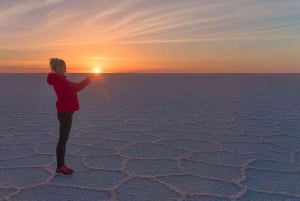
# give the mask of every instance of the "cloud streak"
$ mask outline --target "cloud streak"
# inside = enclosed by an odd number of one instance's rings
[[[249,3],[234,1],[215,1],[215,3],[207,3],[210,1],[172,1],[172,4],[166,2],[148,5],[141,5],[141,1],[120,2],[107,10],[97,12],[84,23],[85,31],[91,30],[100,36],[94,36],[93,39],[97,41],[98,38],[103,41],[112,41],[122,43],[132,41],[136,42],[153,41],[165,42],[176,41],[188,41],[193,42],[217,40],[252,39],[266,39],[277,35],[274,33],[285,32],[289,35],[289,31],[299,27],[299,16],[295,19],[290,20],[295,15],[299,15],[298,10],[300,6],[296,1],[291,1],[284,4],[279,1],[252,1],[255,3]]]
[[[0,13],[0,24],[7,23],[16,25],[21,21],[13,22],[9,22],[9,18],[19,15],[25,16],[29,14],[41,9],[50,8],[46,10],[47,20],[36,32],[30,34],[43,34],[40,30],[44,30],[45,35],[52,34],[52,37],[45,37],[46,40],[50,38],[60,44],[64,41],[68,44],[72,42],[82,44],[109,42],[122,43],[128,43],[132,41],[135,43],[149,41],[155,41],[164,43],[169,42],[180,42],[184,41],[197,42],[216,40],[229,40],[245,38],[246,39],[252,39],[271,37],[277,35],[273,33],[285,32],[289,35],[289,30],[293,30],[299,28],[300,18],[298,12],[300,5],[297,1],[264,1],[256,1],[246,2],[234,0],[228,1],[213,1],[215,2],[201,0],[195,1],[181,1],[175,0],[170,3],[170,1],[154,1],[150,3],[146,1],[96,1],[99,3],[91,3],[93,1],[84,1],[88,6],[90,2],[91,8],[85,5],[84,11],[79,9],[83,1],[71,1],[76,2],[77,6],[71,5],[69,1],[56,0],[48,1],[27,1],[16,4],[10,6],[6,5],[5,11]],[[29,30],[35,28],[33,27],[28,27]],[[23,32],[31,32],[27,30]]]
[[[207,6],[203,6],[200,0],[192,5],[184,6],[180,4],[176,6],[184,9],[168,8],[157,10],[155,8],[144,11],[140,11],[124,17],[124,21],[110,28],[110,31],[114,31],[115,40],[135,39],[137,42],[141,37],[141,41],[145,41],[145,37],[151,41],[157,39],[162,42],[174,41],[187,41],[183,38],[189,38],[189,41],[203,41],[206,37],[208,41],[212,38],[218,38],[222,40],[227,38],[231,40],[235,37],[239,39],[244,36],[256,38],[261,37],[262,39],[267,36],[271,38],[274,32],[285,31],[299,27],[299,19],[295,22],[289,22],[288,15],[286,15],[287,9],[292,15],[297,12],[295,7],[291,10],[287,7],[281,7],[282,3],[274,3],[268,2],[252,4],[244,4],[239,1],[232,1],[229,3],[223,3]],[[294,5],[299,8],[298,4]],[[269,10],[263,10],[269,8]]]
[[[39,9],[50,6],[51,5],[63,2],[65,0],[48,0],[46,1],[13,1],[13,4],[5,4],[5,2],[2,2],[0,5],[2,9],[1,8],[0,17],[0,21],[1,23],[5,22],[10,21],[10,18],[13,17],[20,15],[24,15],[26,17],[25,15]]]

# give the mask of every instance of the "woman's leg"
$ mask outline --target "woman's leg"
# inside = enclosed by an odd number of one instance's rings
[[[58,143],[56,149],[57,163],[57,167],[58,169],[62,167],[65,163],[65,159],[66,145],[68,139],[72,124],[72,120],[73,112],[61,112],[63,113],[58,113],[59,127],[59,138]]]

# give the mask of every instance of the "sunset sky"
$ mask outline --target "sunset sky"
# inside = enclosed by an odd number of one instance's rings
[[[49,72],[48,60],[52,57],[63,58],[67,64],[68,72],[90,72],[97,66],[107,73],[132,72],[196,72],[200,73],[249,72],[291,72],[300,73],[300,0],[0,0],[0,72]]]

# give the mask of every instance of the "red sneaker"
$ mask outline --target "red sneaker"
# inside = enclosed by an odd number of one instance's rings
[[[74,170],[70,168],[65,165],[63,166],[69,171],[73,173],[74,171]]]
[[[56,173],[67,175],[71,175],[72,173],[72,172],[68,170],[65,166],[60,167],[62,168],[56,169]]]

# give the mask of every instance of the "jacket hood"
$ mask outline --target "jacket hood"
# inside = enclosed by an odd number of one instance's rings
[[[60,75],[55,73],[49,73],[47,77],[47,83],[50,85],[54,85],[58,80],[63,79],[64,79],[65,76],[64,75]]]

